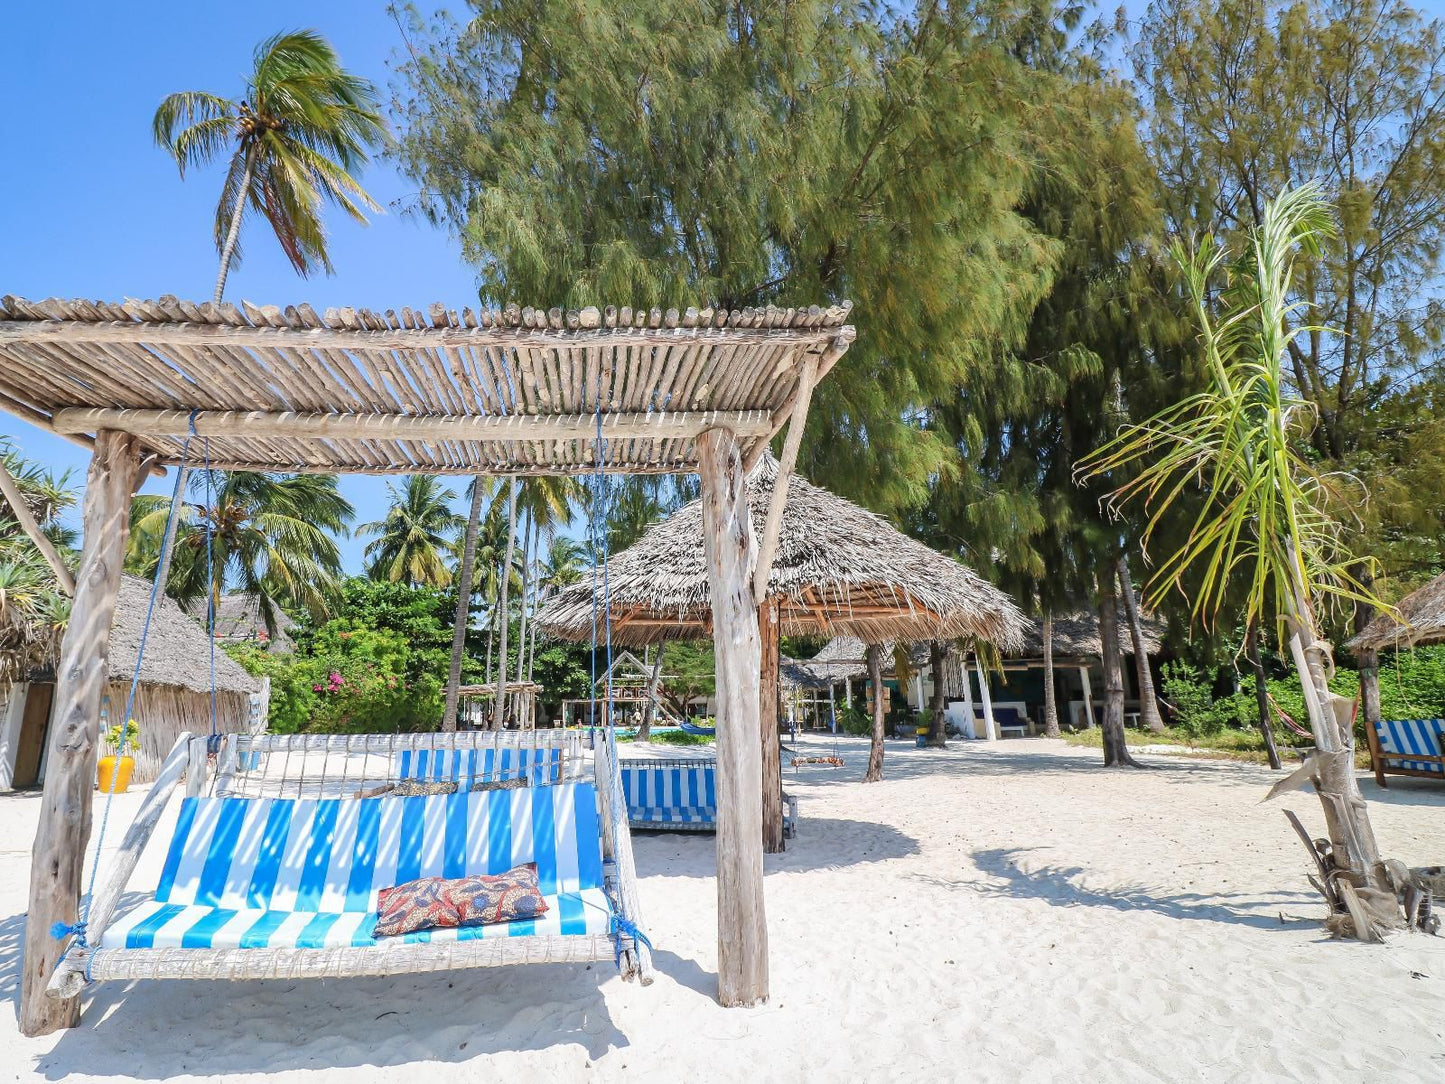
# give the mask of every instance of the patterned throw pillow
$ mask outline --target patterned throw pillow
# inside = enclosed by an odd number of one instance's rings
[[[474,792],[520,789],[527,788],[531,785],[526,777],[477,782],[470,788]]]
[[[425,878],[381,890],[378,903],[378,918],[374,933],[377,937],[398,935],[425,929],[477,926],[539,917],[549,909],[539,890],[536,863],[527,863],[499,875],[473,875],[459,879]]]
[[[402,780],[391,785],[389,793],[393,796],[411,797],[418,796],[450,795],[456,793],[458,789],[458,782],[434,781]]]

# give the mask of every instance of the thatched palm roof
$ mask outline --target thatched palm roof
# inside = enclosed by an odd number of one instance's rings
[[[1053,650],[1056,657],[1099,658],[1102,652],[1098,613],[1086,609],[1054,616],[1053,621]],[[1025,641],[1021,649],[1003,652],[1004,658],[1037,658],[1043,655],[1043,639],[1042,620],[1033,620],[1025,631]],[[1147,653],[1152,656],[1160,652],[1167,625],[1151,614],[1141,611],[1141,625]],[[1121,652],[1132,656],[1133,642],[1126,615],[1120,606],[1118,632]]]
[[[899,532],[884,519],[795,476],[790,485],[767,596],[779,602],[781,635],[853,635],[872,643],[896,638],[909,641],[972,636],[1010,647],[1020,642],[1025,620],[1009,597],[965,566]],[[694,501],[645,533],[633,546],[611,558],[609,569],[613,643],[635,645],[707,635],[711,627],[710,595],[704,557],[701,501]],[[570,640],[588,640],[593,628],[593,593],[590,577],[562,591],[544,606],[538,618],[545,630]],[[777,462],[765,456],[750,478],[750,508],[755,531],[760,533],[777,473]]]
[[[162,595],[157,600],[146,646],[141,676],[144,683],[177,687],[201,694],[210,691],[210,646],[206,630],[184,612],[174,600]],[[127,575],[122,578],[111,635],[109,659],[109,680],[118,682],[131,680],[150,597],[151,584],[142,579]],[[217,646],[215,654],[215,682],[218,691],[250,693],[258,689],[259,683]]]
[[[222,595],[215,618],[214,632],[218,641],[235,642],[260,642],[266,631],[266,623],[255,597],[235,592]],[[288,653],[295,649],[291,633],[298,625],[290,616],[277,608],[276,613],[276,636],[267,638],[271,651]],[[204,627],[207,619],[205,598],[192,602],[186,609],[189,615]]]
[[[1345,645],[1354,650],[1405,647],[1445,640],[1445,573],[1403,598],[1395,606],[1395,613],[1378,613],[1362,632]]]

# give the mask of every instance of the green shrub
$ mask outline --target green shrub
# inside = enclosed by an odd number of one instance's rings
[[[872,733],[872,722],[870,716],[854,706],[849,705],[837,710],[837,719],[840,729],[846,734],[854,736],[866,736]]]
[[[1217,735],[1227,727],[1245,725],[1250,719],[1250,699],[1242,694],[1216,699],[1213,695],[1211,683],[1198,668],[1181,659],[1163,664],[1163,696],[1174,707],[1174,722],[1178,729],[1195,738]]]

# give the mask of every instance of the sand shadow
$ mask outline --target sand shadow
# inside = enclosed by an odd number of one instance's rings
[[[807,816],[806,803],[800,813],[798,834],[786,841],[785,853],[765,856],[765,874],[830,869],[869,863],[919,854],[919,842],[890,825],[849,819]],[[711,833],[647,831],[632,832],[635,865],[640,879],[652,876],[713,878],[716,874],[716,836]]]
[[[1387,787],[1381,788],[1372,773],[1358,775],[1360,789],[1367,802],[1403,806],[1438,808],[1445,805],[1445,777],[1438,779],[1393,775],[1387,776]]]
[[[1003,848],[975,851],[972,856],[976,868],[991,880],[951,880],[929,877],[920,878],[939,887],[993,896],[1039,900],[1058,907],[1088,906],[1109,908],[1117,911],[1153,913],[1180,920],[1217,922],[1277,930],[1301,919],[1281,919],[1281,907],[1321,902],[1312,892],[1279,892],[1267,895],[1236,893],[1158,893],[1140,886],[1122,885],[1110,892],[1086,888],[1077,882],[1090,872],[1082,867],[1046,866],[1034,869],[1024,869],[1020,859],[1033,848]]]

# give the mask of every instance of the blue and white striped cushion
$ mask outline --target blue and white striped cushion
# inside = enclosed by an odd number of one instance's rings
[[[589,782],[548,787],[421,797],[362,799],[186,798],[182,807],[153,902],[110,927],[102,946],[220,947],[217,936],[241,947],[320,941],[324,943],[370,943],[369,928],[350,916],[374,917],[380,889],[427,876],[459,877],[475,873],[500,873],[525,862],[537,862],[540,892],[559,901],[555,915],[537,921],[585,933],[595,891],[604,887],[595,786]]]
[[[563,750],[559,748],[486,748],[482,749],[430,749],[404,750],[397,754],[397,774],[400,779],[436,782],[460,781],[468,785],[482,781],[488,782],[514,778],[528,778],[534,783],[550,783],[560,781]]]
[[[1445,765],[1424,761],[1400,759],[1404,755],[1412,753],[1438,757],[1442,755],[1441,735],[1445,732],[1445,719],[1422,719],[1397,721],[1383,720],[1376,726],[1381,751],[1388,755],[1389,764],[1409,769],[1445,774]]]
[[[716,819],[716,774],[714,765],[668,766],[652,766],[636,761],[619,765],[630,821],[638,823],[714,823]]]

